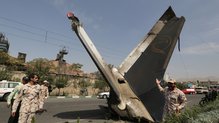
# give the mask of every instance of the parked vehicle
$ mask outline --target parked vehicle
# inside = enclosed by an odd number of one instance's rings
[[[188,89],[184,89],[181,91],[185,94],[195,94],[196,93],[195,89],[190,88]]]
[[[0,81],[0,99],[7,100],[7,99],[9,95],[12,91],[17,85],[22,84],[20,82],[16,82],[12,81],[11,81],[4,80]]]
[[[97,98],[102,99],[104,99],[109,98],[110,92],[102,92],[98,94]]]
[[[195,90],[197,94],[207,94],[209,91],[207,87],[196,87]]]
[[[203,96],[199,103],[200,106],[204,106],[206,104],[211,101],[215,101],[216,100],[218,95],[216,91],[210,91],[204,95],[206,96],[204,98]]]
[[[219,94],[219,85],[210,85],[209,88],[210,91],[214,90],[218,92]]]

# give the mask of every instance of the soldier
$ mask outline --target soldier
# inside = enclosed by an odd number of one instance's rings
[[[43,105],[44,103],[40,92],[41,90],[41,88],[39,84],[37,84],[37,82],[39,78],[36,74],[30,74],[29,77],[30,81],[25,85],[22,88],[14,102],[12,109],[12,116],[15,116],[15,113],[17,109],[19,103],[21,100],[21,107],[19,113],[19,118],[18,123],[31,123],[31,122],[35,115],[37,111],[43,111]]]
[[[169,87],[165,88],[161,87],[160,83],[161,81],[160,82],[157,78],[156,81],[156,83],[160,91],[164,93],[165,97],[164,115],[166,118],[166,116],[177,115],[181,112],[179,111],[182,110],[185,106],[187,100],[185,95],[181,90],[176,87],[176,82],[177,81],[173,80],[168,81],[167,86]]]
[[[44,100],[48,98],[49,96],[49,89],[48,91],[49,82],[46,80],[44,80],[42,85],[41,86],[41,92]]]
[[[28,83],[29,80],[28,77],[27,78],[26,76],[22,78],[22,83],[21,84],[16,86],[13,90],[8,97],[7,102],[7,106],[12,108],[13,103],[22,87],[24,85],[27,83]],[[14,117],[12,117],[12,114],[9,118],[8,123],[17,123],[18,121],[19,113],[20,105],[20,101]]]

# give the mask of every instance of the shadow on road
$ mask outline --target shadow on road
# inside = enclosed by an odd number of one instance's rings
[[[123,122],[128,123],[136,123],[136,121],[129,121],[126,119],[120,119],[119,117],[110,115],[108,108],[109,107],[104,106],[100,106],[99,105],[100,109],[91,110],[77,111],[62,112],[57,114],[53,115],[53,117],[57,117],[63,119],[75,120],[78,119],[83,119],[89,122],[90,121],[91,123],[94,119],[95,122],[100,121],[101,123],[103,122],[105,123],[106,121],[110,123],[116,122],[123,123]],[[146,123],[144,122],[139,122],[142,123]]]
[[[99,105],[100,109],[91,110],[75,111],[61,112],[57,114],[53,115],[53,117],[57,117],[63,119],[99,119],[106,120],[107,118],[108,111],[107,107],[103,106],[100,105],[100,107]]]

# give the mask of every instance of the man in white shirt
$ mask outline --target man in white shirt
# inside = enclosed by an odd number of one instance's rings
[[[22,78],[22,83],[16,86],[13,90],[8,97],[7,102],[8,109],[10,106],[11,108],[15,99],[16,99],[19,92],[23,86],[24,85],[27,83],[28,83],[29,80],[28,77],[26,77],[26,76]],[[17,123],[18,121],[20,107],[20,103],[19,101],[19,105],[17,109],[14,117],[13,117],[10,115],[8,122],[11,123]]]

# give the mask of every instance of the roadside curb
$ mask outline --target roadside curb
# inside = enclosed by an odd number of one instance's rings
[[[56,98],[61,99],[68,98],[72,98],[76,99],[81,98],[97,98],[97,96],[51,96],[48,98]]]
[[[67,98],[64,96],[58,96],[55,98]]]

